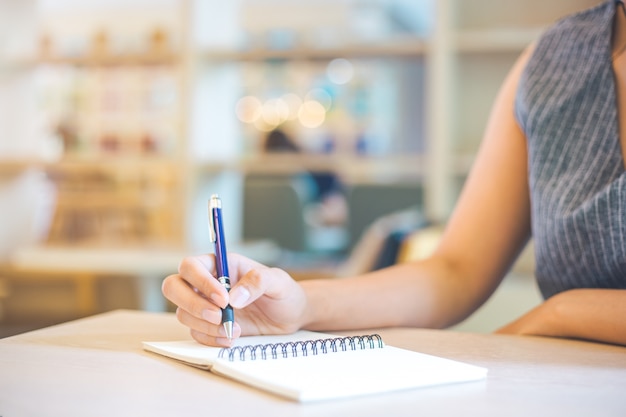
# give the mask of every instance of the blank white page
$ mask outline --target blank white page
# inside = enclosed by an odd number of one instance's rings
[[[486,378],[487,370],[480,367],[389,346],[382,348],[332,352],[323,354],[273,359],[240,360],[230,361],[221,358],[214,362],[212,371],[229,377],[246,384],[257,387],[294,400],[304,402],[365,395],[445,384],[480,380]]]

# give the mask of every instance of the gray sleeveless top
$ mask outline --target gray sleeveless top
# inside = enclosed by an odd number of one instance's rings
[[[558,22],[542,36],[521,78],[515,104],[516,117],[527,138],[533,239],[535,243],[536,277],[543,296],[547,298],[559,292],[575,288],[626,288],[626,176],[619,137],[617,103],[611,56],[612,21],[615,10],[615,0],[610,0],[594,8],[566,18]]]

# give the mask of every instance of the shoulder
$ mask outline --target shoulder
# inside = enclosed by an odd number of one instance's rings
[[[536,105],[545,106],[548,102],[557,107],[581,92],[588,91],[610,56],[611,48],[612,21],[615,8],[614,0],[608,0],[598,6],[570,15],[556,22],[542,34],[533,47],[532,52],[525,58],[524,69],[520,74],[516,102],[516,116],[522,126],[530,108]]]
[[[531,62],[539,64],[554,61],[567,61],[576,55],[575,51],[581,52],[589,47],[596,46],[597,42],[604,40],[612,32],[612,22],[615,6],[615,0],[608,0],[596,6],[565,17],[552,24],[539,38]]]
[[[548,33],[565,31],[587,25],[593,25],[602,21],[608,17],[612,19],[615,9],[616,0],[604,0],[595,6],[570,14],[559,19],[545,32]]]

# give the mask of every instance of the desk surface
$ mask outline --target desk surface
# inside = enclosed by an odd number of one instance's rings
[[[490,373],[485,381],[421,389],[354,399],[301,405],[144,351],[140,342],[146,340],[175,340],[188,338],[187,330],[176,322],[173,314],[127,311],[116,311],[0,340],[0,416],[149,416],[198,415],[229,416],[378,416],[382,415],[479,416],[626,416],[626,348],[576,341],[545,338],[459,333],[448,331],[408,329],[377,329],[388,344],[488,367]]]

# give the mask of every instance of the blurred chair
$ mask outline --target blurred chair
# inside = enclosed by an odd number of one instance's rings
[[[244,241],[265,240],[271,240],[281,248],[296,252],[301,252],[309,249],[309,227],[306,222],[305,217],[307,206],[312,203],[315,195],[315,185],[307,175],[298,175],[274,176],[249,174],[244,178],[243,215],[243,227],[242,234]]]
[[[382,216],[371,223],[362,234],[359,240],[354,246],[347,259],[339,269],[336,276],[353,276],[380,269],[404,261],[402,257],[404,250],[406,238],[429,226],[419,209],[411,208]]]
[[[348,207],[349,212],[348,223],[349,244],[351,249],[359,242],[364,232],[377,220],[386,215],[411,208],[420,210],[423,205],[423,188],[421,184],[355,184],[350,186],[347,193]]]
[[[431,226],[417,230],[407,235],[401,245],[398,252],[397,262],[401,263],[424,259],[431,255],[435,250],[440,240],[444,230],[444,225],[433,225]]]

